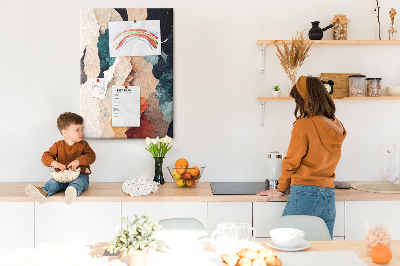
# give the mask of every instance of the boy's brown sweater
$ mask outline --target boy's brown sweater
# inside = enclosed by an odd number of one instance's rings
[[[318,116],[312,116],[314,117],[298,119],[295,124],[292,130],[292,135],[286,157],[283,159],[281,175],[279,179],[278,189],[281,191],[286,191],[290,185],[309,185],[327,187],[334,187],[333,181],[335,178],[335,170],[341,156],[341,147],[347,133],[340,122],[336,118],[334,122],[330,122]],[[344,129],[341,133],[339,129]]]
[[[52,162],[56,161],[66,166],[67,167],[70,163],[76,159],[79,161],[80,172],[88,175],[91,173],[90,169],[90,165],[95,161],[96,157],[94,152],[89,145],[87,141],[83,140],[75,143],[71,146],[66,143],[64,139],[54,143],[51,148],[47,151],[43,153],[42,159],[42,163],[46,166],[50,167]],[[88,169],[88,173],[86,173],[86,169]]]

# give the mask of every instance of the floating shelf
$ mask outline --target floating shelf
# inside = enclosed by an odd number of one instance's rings
[[[306,40],[308,41],[312,41],[314,45],[315,44],[328,45],[398,45],[400,44],[400,40]],[[263,40],[259,40],[258,39],[257,44],[259,46],[276,43],[277,42],[281,42],[281,40]],[[292,42],[291,41],[291,40],[282,40],[286,43]]]
[[[400,96],[381,96],[379,97],[331,97],[335,100],[377,100],[382,99],[380,100],[387,99],[400,99]],[[294,100],[293,98],[289,97],[258,97],[258,101],[277,100]]]
[[[290,100],[294,101],[295,100],[291,97],[258,97],[258,99],[261,103],[261,114],[260,127],[263,127],[264,125],[265,106],[265,102],[268,101],[275,101]],[[385,100],[400,99],[400,96],[382,96],[378,97],[333,97],[334,100]]]
[[[400,40],[307,40],[313,42],[313,45],[400,45]],[[292,41],[290,40],[258,40],[256,45],[261,47],[261,62],[262,64],[261,69],[261,73],[265,75],[265,49],[267,45],[272,45],[277,42],[279,42],[279,44],[282,44],[281,41],[288,43]]]

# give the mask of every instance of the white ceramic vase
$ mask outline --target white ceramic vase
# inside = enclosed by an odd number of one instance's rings
[[[273,90],[272,92],[272,96],[275,97],[280,97],[280,90],[276,91]]]
[[[130,251],[128,255],[129,261],[129,266],[146,266],[147,259],[148,253],[148,248],[144,249],[146,250],[134,250]]]

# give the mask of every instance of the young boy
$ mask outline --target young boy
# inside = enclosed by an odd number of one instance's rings
[[[75,113],[65,112],[58,117],[57,122],[57,126],[61,133],[65,139],[54,143],[52,147],[47,151],[43,153],[42,162],[45,166],[51,166],[62,171],[71,168],[74,172],[78,167],[81,169],[80,174],[75,180],[69,183],[62,183],[58,182],[52,178],[42,187],[38,187],[33,185],[27,185],[25,188],[26,194],[35,201],[42,204],[46,202],[48,197],[60,191],[65,191],[65,203],[72,204],[73,200],[89,187],[89,183],[90,165],[95,161],[96,157],[94,152],[86,141],[82,140],[83,134],[83,118]]]

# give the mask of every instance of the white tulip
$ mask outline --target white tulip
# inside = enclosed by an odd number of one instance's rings
[[[159,143],[160,141],[159,137],[157,135],[156,140],[156,142]]]
[[[168,136],[167,135],[168,140],[167,138],[167,143],[171,143],[172,139],[173,138],[171,138]]]
[[[150,145],[152,142],[150,138],[148,137],[146,137],[145,142],[147,145]]]
[[[165,143],[165,138],[161,138],[160,141],[161,143]]]
[[[151,141],[153,144],[157,144],[157,139],[151,139]]]

